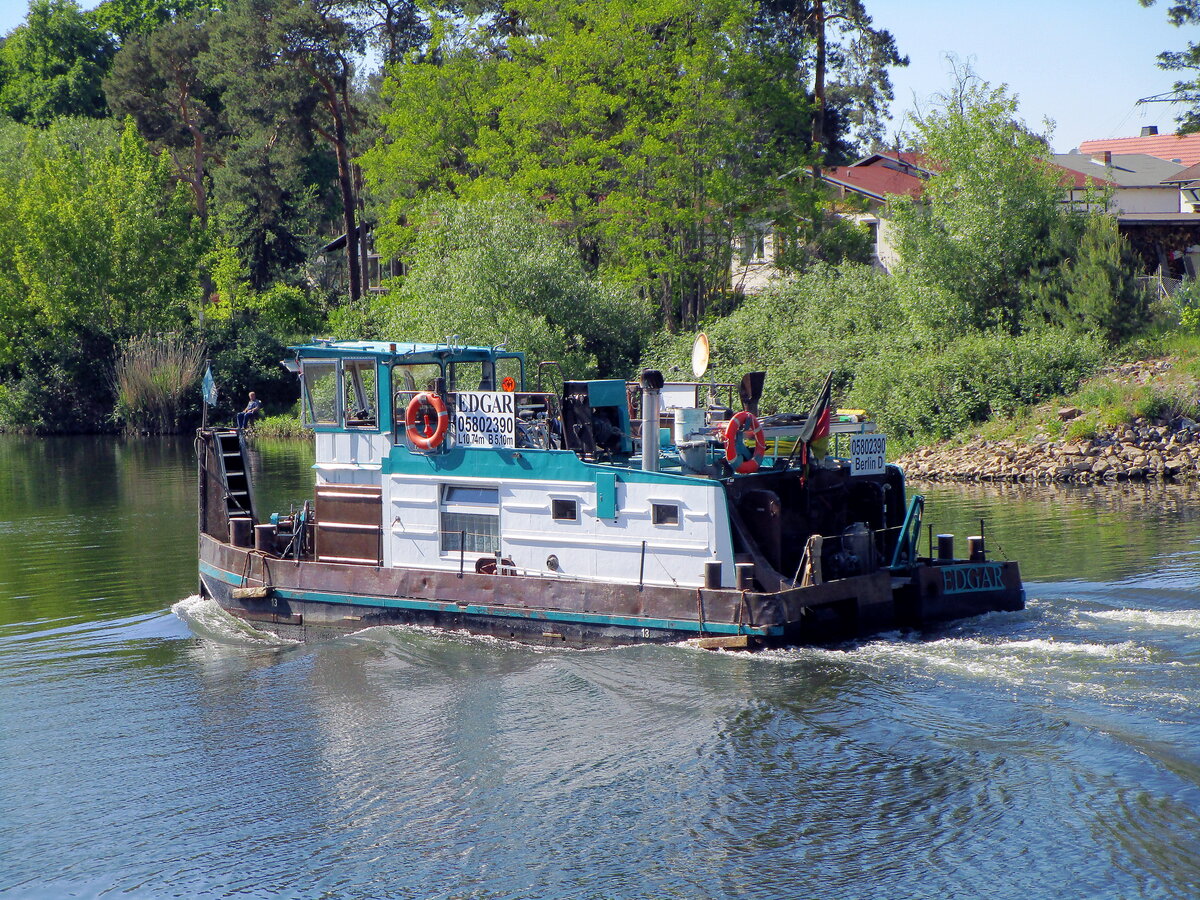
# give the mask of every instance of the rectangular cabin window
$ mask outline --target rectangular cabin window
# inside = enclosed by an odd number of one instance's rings
[[[679,525],[679,506],[675,504],[657,503],[652,503],[652,523],[655,525]]]
[[[496,487],[457,485],[442,485],[440,516],[440,548],[443,553],[493,554],[500,549],[499,512],[499,493]]]
[[[496,378],[496,390],[525,390],[521,359],[512,357],[501,357],[495,362]],[[507,386],[506,379],[512,384],[511,388]]]
[[[310,360],[303,363],[303,375],[302,382],[304,398],[304,422],[308,425],[328,425],[335,426],[339,424],[338,392],[338,369],[336,361],[316,361]]]
[[[470,391],[496,391],[494,368],[491,362],[471,361],[450,363],[448,367],[449,371],[448,388],[449,392]]]
[[[578,501],[571,499],[552,499],[552,520],[557,521],[574,522],[578,520]]]
[[[376,427],[378,423],[377,404],[377,378],[375,360],[346,360],[343,364],[343,407],[345,415],[345,423],[347,427]]]

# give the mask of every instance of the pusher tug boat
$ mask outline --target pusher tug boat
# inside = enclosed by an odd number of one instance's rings
[[[884,461],[885,439],[864,414],[829,409],[829,380],[808,414],[758,415],[764,373],[749,373],[739,386],[665,382],[659,372],[646,370],[636,386],[621,380],[562,381],[562,392],[548,391],[527,387],[524,355],[501,348],[437,344],[316,341],[296,348],[286,364],[300,376],[304,423],[315,432],[315,494],[299,509],[259,517],[242,433],[214,428],[198,430],[200,591],[232,614],[285,637],[307,639],[395,624],[430,626],[522,641],[583,647],[690,640],[709,648],[832,643],[1025,605],[1017,563],[987,559],[982,537],[971,537],[969,558],[954,558],[953,537],[939,534],[936,553],[919,556],[924,499],[908,497],[902,470]],[[707,367],[707,342],[700,336],[692,364],[698,379]]]

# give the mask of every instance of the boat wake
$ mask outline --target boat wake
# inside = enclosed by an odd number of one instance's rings
[[[221,608],[215,600],[197,595],[192,595],[174,604],[171,608],[172,612],[187,625],[194,635],[209,641],[225,645],[260,648],[265,647],[289,647],[301,643],[256,628],[249,623],[230,614]]]
[[[1134,626],[1143,626],[1152,628],[1183,629],[1200,633],[1200,610],[1193,609],[1164,611],[1159,610],[1120,609],[1116,610],[1098,611],[1085,613],[1087,617]]]

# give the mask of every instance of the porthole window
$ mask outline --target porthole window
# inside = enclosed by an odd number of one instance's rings
[[[675,504],[652,503],[652,521],[654,525],[678,525],[680,520],[679,517],[679,506]]]
[[[578,501],[573,499],[552,499],[552,519],[558,521],[575,522],[578,518]]]

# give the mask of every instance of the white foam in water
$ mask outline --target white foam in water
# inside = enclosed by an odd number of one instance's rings
[[[251,624],[230,614],[220,607],[214,599],[193,595],[172,605],[172,612],[182,620],[196,636],[218,643],[260,647],[282,647],[295,645],[300,642],[254,628]]]
[[[1162,628],[1175,628],[1200,630],[1200,610],[1153,611],[1149,610],[1122,609],[1085,613],[1089,616],[1106,620],[1138,625],[1144,625]]]

